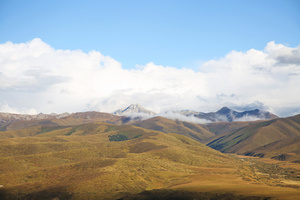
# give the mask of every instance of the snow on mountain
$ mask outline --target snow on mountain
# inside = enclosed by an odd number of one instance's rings
[[[156,113],[146,109],[137,104],[131,104],[131,105],[124,109],[119,109],[112,113],[113,114],[121,116],[122,116],[126,115],[124,116],[141,115],[147,115],[152,116],[156,115]]]

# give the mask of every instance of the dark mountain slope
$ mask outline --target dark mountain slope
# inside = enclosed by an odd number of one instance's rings
[[[268,157],[274,159],[283,161],[286,160],[295,162],[300,163],[300,136],[296,137],[294,137],[288,138],[271,143],[262,147],[260,147],[249,152],[246,152],[245,155],[255,156],[264,157]]]
[[[243,121],[249,121],[264,120],[275,119],[279,117],[267,111],[260,110],[258,109],[240,112],[230,109],[226,107],[222,108],[216,112],[212,112],[206,113],[194,111],[185,110],[175,112],[186,116],[192,116],[214,122],[224,122]]]
[[[236,130],[226,133],[220,136],[220,137],[209,143],[207,145],[222,152],[233,153],[245,154],[251,152],[256,149],[260,148],[275,142],[293,138],[300,136],[300,125],[299,121],[300,115],[297,116],[286,118],[277,119],[273,120],[254,123]],[[282,148],[288,149],[289,147],[288,143],[285,143],[288,145]]]

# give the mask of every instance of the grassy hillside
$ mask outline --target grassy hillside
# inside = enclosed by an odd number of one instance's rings
[[[159,131],[151,130],[131,125],[118,125],[101,122],[94,122],[78,125],[63,124],[55,125],[38,125],[21,129],[0,132],[0,199],[115,199],[122,198],[127,199],[133,197],[148,194],[148,199],[156,195],[169,197],[176,194],[184,198],[203,197],[207,199],[225,198],[254,199],[262,199],[269,197],[283,199],[295,199],[300,196],[300,185],[292,185],[281,175],[274,178],[266,178],[262,172],[257,170],[253,164],[225,155],[198,142],[188,137],[174,133],[166,133]],[[185,123],[174,122],[174,125],[178,124],[191,130],[200,128],[196,125]]]
[[[266,157],[278,160],[284,161],[289,160],[287,161],[292,161],[298,163],[300,163],[300,136],[296,137],[294,137],[288,138],[271,143],[262,147],[260,147],[249,152],[246,152],[245,155],[255,156]]]
[[[166,134],[129,125],[120,126],[98,122],[79,126],[65,127],[60,127],[54,130],[37,134],[42,129],[32,128],[32,134],[27,134],[31,130],[25,129],[27,137],[19,137],[0,139],[0,182],[2,193],[7,199],[26,198],[39,199],[39,195],[57,195],[63,198],[86,199],[87,195],[91,199],[112,199],[120,197],[125,193],[137,193],[147,189],[154,189],[184,183],[188,174],[192,173],[189,166],[200,166],[204,164],[221,164],[236,163],[237,161],[186,137],[176,134]],[[119,141],[111,140],[112,136],[122,135],[125,140]],[[7,134],[7,131],[0,134]]]
[[[225,133],[231,132],[242,128],[247,126],[252,123],[256,123],[254,122],[219,122],[215,123],[211,123],[203,125],[204,129],[205,128],[216,135],[221,135]]]
[[[299,153],[298,139],[295,139],[300,136],[300,114],[294,117],[278,119],[256,123],[251,124],[247,126],[225,133],[221,134],[218,138],[207,144],[209,146],[222,152],[232,153],[236,153],[249,155],[266,156],[272,157],[277,155],[281,152],[296,154],[300,154]]]
[[[167,133],[177,133],[188,137],[201,142],[205,141],[205,140],[214,136],[214,134],[209,131],[205,129],[200,125],[187,122],[175,121],[161,117],[157,117],[153,118],[135,123],[134,124],[134,125],[148,129],[153,130],[161,131]]]

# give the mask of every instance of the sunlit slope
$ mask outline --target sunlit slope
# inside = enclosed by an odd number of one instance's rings
[[[209,143],[208,146],[221,151],[226,152],[244,154],[250,153],[259,148],[262,149],[264,146],[264,149],[261,153],[272,155],[272,152],[283,151],[287,153],[292,153],[293,151],[297,151],[293,153],[299,153],[297,149],[291,147],[294,140],[296,146],[298,144],[295,138],[300,136],[300,115],[297,116],[272,120],[255,123],[249,125],[225,134],[221,134],[220,137]],[[267,145],[276,144],[277,141],[278,145],[273,145],[267,148]],[[275,146],[279,148],[276,150]]]
[[[77,126],[63,127],[30,136],[0,139],[0,186],[0,194],[5,199],[48,199],[58,197],[62,199],[115,199],[130,193],[138,193],[145,190],[169,187],[186,182],[189,174],[194,173],[191,167],[210,166],[226,166],[235,170],[235,166],[239,162],[189,138],[178,134],[168,134],[129,125],[118,126],[101,122],[96,122]]]
[[[249,125],[250,124],[256,122],[218,122],[216,123],[211,123],[203,125],[204,128],[208,129],[208,130],[216,135],[222,135],[222,134],[234,131]]]
[[[205,129],[200,125],[187,122],[175,121],[161,117],[154,117],[156,118],[152,118],[139,122],[135,123],[134,125],[148,129],[160,131],[167,133],[177,133],[191,138],[195,140],[200,142],[205,141],[205,140],[214,136],[214,134],[209,131]]]

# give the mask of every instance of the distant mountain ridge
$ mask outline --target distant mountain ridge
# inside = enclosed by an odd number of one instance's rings
[[[56,126],[58,125],[67,126],[79,124],[83,124],[98,121],[115,124],[123,124],[124,117],[111,114],[93,111],[86,112],[80,112],[69,114],[70,113],[56,114],[40,114],[36,115],[20,114],[4,113],[0,113],[0,131],[9,130],[13,130],[40,125],[47,125]]]
[[[279,118],[274,114],[270,113],[270,112],[257,109],[246,111],[240,112],[230,109],[228,107],[224,107],[222,108],[216,112],[211,112],[207,113],[191,110],[172,111],[171,113],[178,114],[184,116],[188,118],[193,117],[206,120],[209,122],[222,122],[245,121],[267,120]],[[157,114],[154,112],[144,108],[141,106],[137,104],[131,104],[131,105],[124,109],[119,109],[112,113],[113,114],[121,116],[144,115],[149,115],[149,117],[158,116],[163,116],[169,118],[163,114]],[[170,114],[170,112],[167,113]]]
[[[36,115],[21,114],[5,113],[0,113],[0,126],[9,123],[13,121],[20,121],[43,120],[49,120],[60,119],[69,117],[86,119],[93,118],[99,118],[101,115],[101,118],[115,118],[109,115],[113,114],[124,118],[122,123],[127,123],[133,120],[137,121],[158,116],[162,116],[168,118],[173,119],[179,116],[183,116],[185,118],[178,118],[178,120],[183,121],[195,122],[190,119],[203,119],[208,122],[222,122],[245,121],[249,121],[264,120],[275,119],[279,117],[269,112],[257,109],[248,111],[240,112],[224,107],[216,112],[211,112],[207,113],[190,110],[173,111],[168,113],[168,115],[158,114],[154,112],[144,108],[137,104],[132,104],[124,109],[117,110],[111,114],[93,111],[85,112],[71,113],[54,114],[56,113],[49,114],[45,114],[41,113]],[[174,114],[172,113],[176,114],[173,117],[169,116]]]
[[[216,112],[212,112],[206,113],[188,110],[179,111],[175,111],[175,113],[181,114],[190,117],[192,116],[197,118],[202,119],[208,120],[212,122],[224,122],[241,121],[245,121],[264,120],[275,119],[279,117],[274,114],[270,113],[270,112],[257,109],[248,111],[238,112],[227,107],[222,108]]]
[[[51,119],[58,119],[70,116],[72,114],[66,113],[58,114],[54,113],[50,114],[45,114],[41,113],[34,115],[24,114],[20,114],[8,113],[0,112],[0,119],[7,118],[5,119],[24,120],[34,120]]]

